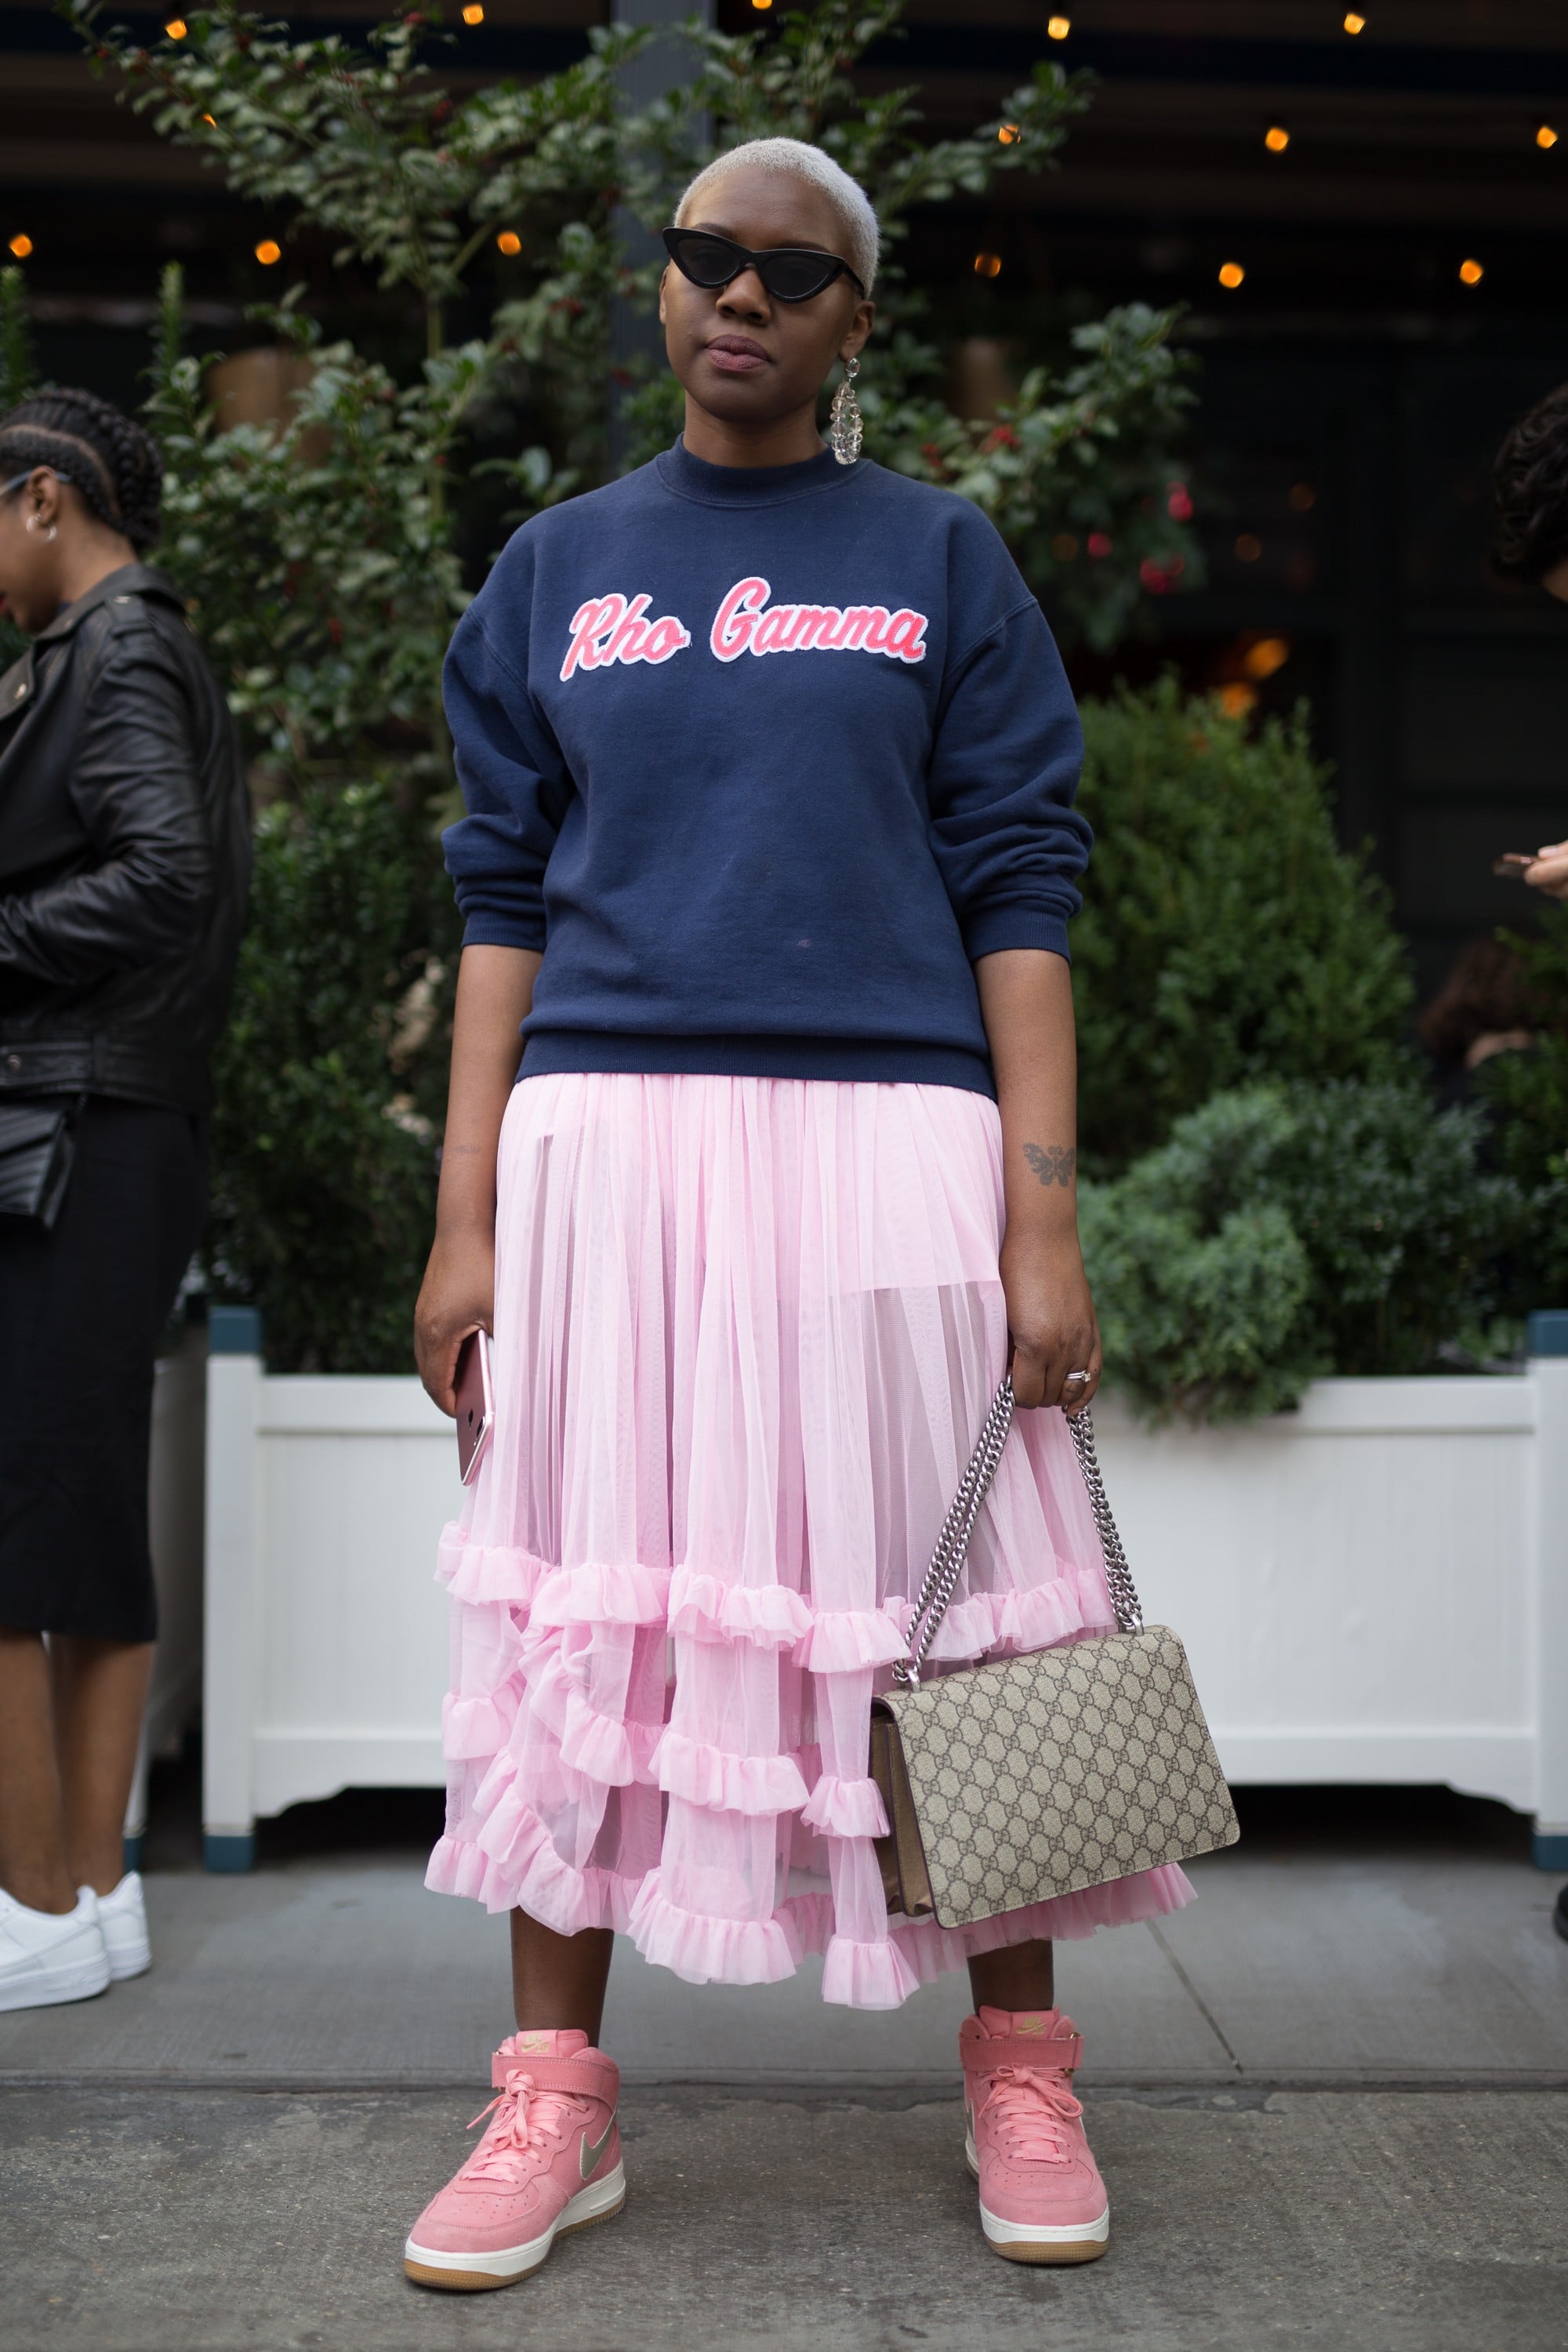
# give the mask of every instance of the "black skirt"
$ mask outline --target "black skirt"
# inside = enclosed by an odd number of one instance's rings
[[[14,1629],[138,1643],[156,1638],[156,1611],[148,1533],[148,1469],[154,1359],[157,1343],[205,1222],[205,1122],[173,1109],[98,1097],[89,1099],[78,1122],[76,1166],[54,1231],[26,1220],[0,1215],[0,1623]]]

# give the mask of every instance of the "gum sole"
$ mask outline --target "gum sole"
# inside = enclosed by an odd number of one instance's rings
[[[1086,2263],[1100,2258],[1109,2251],[1109,2240],[1056,2243],[1025,2243],[999,2244],[987,2238],[986,2243],[992,2252],[1010,2261],[1037,2265],[1063,2265]]]
[[[493,2291],[515,2285],[536,2274],[548,2258],[549,2249],[545,2256],[530,2269],[502,2277],[480,2272],[465,2272],[434,2268],[404,2257],[405,2274],[416,2284],[442,2290],[459,2292]],[[557,2229],[552,2241],[552,2249],[563,2238],[618,2216],[624,2210],[626,2200],[624,2195],[618,2205]]]

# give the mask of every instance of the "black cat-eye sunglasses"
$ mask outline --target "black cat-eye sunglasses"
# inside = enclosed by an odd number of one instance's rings
[[[720,290],[749,267],[754,268],[768,294],[784,302],[803,302],[820,293],[840,275],[848,277],[863,297],[867,290],[854,269],[839,257],[814,249],[784,247],[752,251],[719,233],[668,226],[660,234],[671,261],[690,282],[706,290]]]

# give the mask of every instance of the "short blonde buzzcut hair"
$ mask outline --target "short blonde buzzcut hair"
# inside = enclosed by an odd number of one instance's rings
[[[715,159],[695,176],[684,193],[675,214],[675,226],[684,226],[689,208],[733,166],[740,163],[775,175],[803,178],[821,189],[832,204],[843,225],[847,250],[844,255],[868,294],[875,281],[879,252],[879,231],[876,213],[862,186],[821,148],[789,137],[779,136],[743,142]]]

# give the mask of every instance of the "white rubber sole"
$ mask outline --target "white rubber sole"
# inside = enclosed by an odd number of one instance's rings
[[[0,2012],[67,2003],[96,1996],[108,1989],[111,1978],[107,1954],[100,1941],[97,1950],[86,1955],[0,1974]]]
[[[624,2168],[619,2162],[610,2174],[583,2189],[568,2202],[552,2228],[537,2238],[514,2247],[475,2253],[461,2253],[423,2247],[410,2234],[405,2248],[405,2273],[416,2283],[454,2291],[478,2291],[509,2286],[542,2266],[557,2237],[616,2216],[624,2207],[626,2192]]]
[[[149,1938],[142,1934],[138,1938],[119,1943],[106,1941],[110,1978],[113,1982],[121,1982],[146,1972],[153,1963]]]
[[[981,2200],[979,2208],[983,2231],[990,2247],[1005,2258],[1026,2263],[1068,2263],[1096,2260],[1107,2248],[1110,2233],[1109,2203],[1091,2222],[1068,2225],[1027,2225],[1012,2222],[991,2213]],[[966,2137],[965,2158],[970,2173],[978,2180],[979,2166],[972,2133]]]

